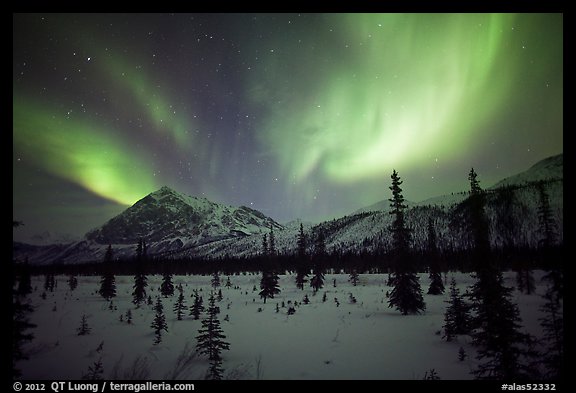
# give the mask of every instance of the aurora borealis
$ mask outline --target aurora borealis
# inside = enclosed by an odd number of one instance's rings
[[[215,202],[252,207],[281,222],[299,218],[312,221],[340,216],[389,197],[389,175],[395,168],[403,179],[405,199],[415,201],[466,189],[468,169],[473,166],[486,187],[505,177],[524,170],[542,158],[563,152],[563,16],[559,14],[17,14],[13,15],[13,217],[26,225],[14,235],[26,238],[46,230],[82,235],[164,184],[189,195],[204,196]]]

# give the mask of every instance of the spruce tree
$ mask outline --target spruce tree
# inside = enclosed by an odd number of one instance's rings
[[[479,379],[517,380],[529,378],[535,372],[531,367],[534,355],[532,348],[534,340],[531,336],[520,331],[521,321],[517,305],[512,302],[511,289],[504,286],[501,270],[490,255],[490,242],[489,225],[485,210],[485,192],[480,188],[477,175],[472,167],[468,177],[470,184],[470,195],[462,204],[467,208],[469,225],[472,237],[472,255],[476,281],[471,288],[470,297],[472,301],[471,308],[473,317],[471,321],[472,331],[472,343],[476,346],[478,365],[477,369],[473,370],[473,374]]]
[[[273,298],[276,294],[280,293],[280,289],[278,283],[279,278],[277,274],[273,271],[269,269],[262,269],[262,276],[260,286],[261,291],[259,293],[260,297],[264,299],[264,304],[267,298]]]
[[[544,182],[540,182],[537,187],[539,192],[540,201],[537,212],[538,214],[540,237],[539,242],[539,246],[545,249],[552,247],[556,243],[558,236],[556,225],[553,215],[549,200],[549,197],[546,191]]]
[[[390,214],[395,215],[390,229],[394,256],[394,271],[391,277],[390,283],[393,287],[389,297],[389,307],[394,307],[404,315],[413,314],[418,314],[426,309],[419,280],[411,261],[410,254],[410,241],[411,235],[405,221],[404,210],[408,207],[404,203],[404,198],[400,186],[403,182],[394,169],[391,178],[393,184],[389,187],[392,193]]]
[[[138,306],[145,301],[146,297],[147,277],[143,272],[139,272],[135,275],[134,279],[133,294],[132,292],[133,298],[133,303]]]
[[[77,334],[80,335],[86,335],[90,334],[91,330],[87,322],[87,318],[85,314],[83,314],[81,319],[81,323],[79,327],[78,329],[77,327]]]
[[[225,341],[226,337],[223,333],[217,315],[219,311],[215,304],[214,293],[211,293],[209,300],[208,317],[202,321],[202,326],[198,332],[196,348],[200,354],[208,356],[210,366],[207,375],[207,379],[217,380],[222,379],[223,373],[221,352],[224,350],[229,350],[230,344]]]
[[[275,256],[277,252],[275,242],[275,238],[272,224],[270,227],[269,240],[269,247],[268,252],[270,256]]]
[[[431,295],[438,295],[443,294],[445,290],[439,266],[439,260],[436,235],[432,218],[429,216],[428,223],[428,237],[427,256],[430,261],[429,268],[430,285],[427,293]]]
[[[115,276],[110,266],[108,265],[104,267],[105,271],[101,278],[99,293],[104,299],[109,300],[116,296],[116,291]]]
[[[100,357],[93,365],[89,366],[88,371],[86,374],[82,375],[82,379],[85,380],[102,380],[104,371],[103,367],[102,358]]]
[[[300,223],[299,232],[297,238],[297,243],[298,257],[301,258],[305,258],[306,254],[306,250],[307,246],[306,237],[304,232],[303,225],[304,224]]]
[[[297,238],[297,242],[298,252],[296,264],[296,276],[295,280],[297,288],[302,289],[303,291],[305,283],[309,280],[305,279],[308,275],[308,270],[306,256],[306,238],[303,227],[303,225],[301,222],[299,233]]]
[[[128,324],[132,324],[132,313],[131,309],[128,309],[126,312],[125,317],[126,315],[126,323]]]
[[[47,291],[53,292],[56,284],[55,276],[54,273],[50,272],[49,272],[45,274],[45,275],[44,289]]]
[[[353,284],[351,285],[355,286],[358,284],[359,280],[359,276],[358,272],[354,267],[349,275],[349,281]]]
[[[12,315],[12,369],[11,373],[13,378],[17,378],[21,377],[21,372],[16,366],[17,362],[21,360],[26,360],[29,358],[23,350],[23,345],[32,340],[35,336],[28,331],[37,326],[29,322],[28,315],[33,312],[33,308],[26,300],[26,295],[31,292],[31,284],[27,283],[28,279],[24,278],[24,284],[22,281],[22,276],[30,274],[27,260],[24,264],[20,280],[18,290],[14,290],[14,283],[12,283]],[[23,225],[21,221],[13,221],[13,228]],[[13,259],[11,263],[16,263]]]
[[[113,250],[111,245],[110,243],[105,253],[104,259],[104,263],[109,263],[113,262]]]
[[[220,287],[221,283],[220,284],[220,279],[219,272],[216,270],[215,270],[212,276],[211,283],[212,288],[214,288],[215,289]]]
[[[76,276],[72,274],[69,277],[68,282],[68,286],[69,284],[70,291],[74,291],[77,288],[78,284],[78,280]]]
[[[326,257],[326,252],[325,235],[323,229],[319,227],[316,227],[316,233],[314,241],[314,247],[313,266],[312,277],[310,280],[310,285],[313,289],[315,293],[324,286],[324,260]]]
[[[154,330],[155,336],[154,345],[161,343],[162,339],[162,330],[168,332],[168,326],[165,319],[165,315],[164,315],[162,302],[160,296],[158,296],[154,309],[156,313],[153,321],[151,326]]]
[[[141,261],[143,258],[143,239],[141,238],[139,238],[136,248],[136,259],[137,261]]]
[[[445,289],[442,279],[441,273],[440,272],[431,270],[429,274],[430,281],[430,285],[427,293],[431,295],[440,295],[444,293]]]
[[[472,306],[474,313],[472,321],[472,343],[477,349],[477,358],[479,362],[477,369],[473,370],[473,374],[479,379],[514,380],[529,380],[534,378],[535,370],[532,366],[535,354],[533,350],[534,340],[529,334],[521,332],[520,317],[517,305],[512,302],[511,289],[504,286],[501,272],[496,272],[489,278],[492,282],[487,282],[488,277],[476,281],[471,290]]]
[[[325,257],[326,255],[326,243],[325,234],[323,229],[319,227],[316,227],[316,233],[314,245],[314,255],[315,259],[321,259]]]
[[[29,321],[28,315],[33,312],[32,306],[27,302],[25,302],[23,296],[13,296],[12,311],[12,374],[14,378],[21,377],[21,371],[16,368],[16,363],[21,360],[26,360],[29,358],[23,350],[23,345],[27,342],[32,341],[34,335],[28,331],[37,326]]]
[[[489,225],[485,210],[486,197],[484,192],[480,187],[476,172],[471,168],[468,178],[470,182],[470,195],[463,203],[468,213],[468,224],[472,237],[472,246],[474,261],[474,269],[477,270],[482,268],[487,264],[490,251],[490,244]]]
[[[187,308],[185,304],[185,299],[182,285],[179,285],[178,288],[179,294],[175,304],[174,305],[174,311],[177,317],[177,320],[182,320],[184,313],[184,312]]]
[[[310,280],[310,285],[313,289],[314,293],[317,293],[324,285],[324,272],[319,262],[316,262],[316,263],[313,270],[313,275],[311,279]]]
[[[444,319],[445,323],[443,326],[444,334],[443,338],[450,342],[456,335],[461,335],[470,334],[471,328],[470,305],[466,303],[458,288],[456,286],[456,281],[452,277],[450,286],[449,303],[448,307],[446,309]]]
[[[193,316],[195,320],[198,320],[201,314],[204,311],[203,300],[201,296],[200,297],[197,291],[194,291],[194,301],[191,307],[190,308],[190,315]]]
[[[174,286],[172,280],[172,274],[168,273],[164,273],[163,275],[163,279],[161,284],[160,291],[161,295],[165,297],[173,296],[174,294]]]
[[[542,361],[545,371],[545,378],[553,380],[560,380],[564,374],[564,331],[562,299],[558,294],[553,286],[549,286],[544,296],[546,303],[540,308],[545,316],[539,319],[544,334],[542,338],[544,344],[547,350],[544,354]]]
[[[267,234],[265,234],[263,235],[262,244],[262,256],[268,256],[269,254],[269,249],[268,245]]]

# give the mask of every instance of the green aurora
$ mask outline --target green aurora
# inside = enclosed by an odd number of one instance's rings
[[[562,14],[362,14],[76,15],[20,15],[15,15],[13,129],[15,214],[40,202],[42,191],[26,179],[29,168],[54,180],[80,187],[88,194],[126,207],[163,185],[223,203],[252,206],[280,221],[298,218],[317,220],[342,215],[388,197],[387,188],[392,169],[398,170],[403,179],[407,198],[415,201],[465,188],[469,166],[477,167],[484,186],[526,168],[541,158],[562,152],[563,111]],[[100,225],[108,216],[85,226]]]

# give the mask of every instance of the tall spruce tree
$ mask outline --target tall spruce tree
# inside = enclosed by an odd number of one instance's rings
[[[324,271],[324,264],[326,256],[326,247],[324,230],[318,226],[315,231],[314,246],[313,267],[312,276],[310,280],[310,285],[313,289],[315,295],[324,285],[325,274]]]
[[[427,256],[429,260],[429,271],[430,285],[427,293],[431,295],[438,295],[443,294],[445,290],[439,265],[439,259],[437,243],[436,231],[435,231],[433,219],[429,216],[427,229],[428,235],[427,244]]]
[[[472,168],[468,177],[470,184],[470,195],[463,203],[468,211],[468,221],[472,239],[472,258],[476,281],[471,288],[470,294],[472,314],[472,343],[477,349],[478,366],[472,373],[479,379],[488,379],[511,380],[531,379],[535,371],[532,367],[534,354],[533,349],[534,340],[531,336],[520,331],[521,321],[517,305],[512,302],[511,289],[504,286],[502,273],[494,258],[490,254],[490,242],[489,225],[485,210],[486,197],[484,191],[480,187],[476,172]]]
[[[486,196],[479,184],[478,175],[472,167],[468,176],[470,183],[470,196],[464,201],[468,214],[468,224],[472,237],[473,261],[475,270],[483,269],[489,263],[490,244],[489,225],[485,210]]]
[[[268,256],[269,254],[269,248],[268,243],[267,234],[264,234],[262,240],[262,253],[261,251],[262,256]]]
[[[390,212],[394,217],[390,228],[389,229],[392,235],[392,241],[394,264],[393,262],[394,270],[390,282],[393,288],[389,296],[389,307],[394,307],[404,315],[413,314],[418,314],[425,310],[425,303],[423,299],[422,290],[419,282],[419,278],[415,270],[410,257],[410,247],[411,233],[405,222],[404,210],[408,207],[404,203],[404,198],[400,186],[403,182],[397,173],[394,169],[391,176],[392,184],[389,188],[392,192],[392,198],[389,199],[391,208]]]
[[[268,252],[270,256],[275,256],[277,253],[275,241],[274,230],[273,232],[273,227],[271,224],[270,228],[269,239],[269,243]]]
[[[533,349],[534,339],[528,334],[521,331],[521,321],[517,305],[512,302],[511,289],[504,286],[501,272],[496,272],[492,275],[478,280],[472,287],[471,292],[473,314],[472,323],[472,343],[477,349],[478,366],[472,373],[479,379],[514,380],[533,380],[537,372],[533,366],[535,353]],[[490,277],[491,283],[486,282]]]
[[[546,349],[543,355],[542,362],[545,369],[544,374],[545,378],[553,380],[560,380],[564,374],[564,326],[562,300],[553,286],[549,286],[544,296],[545,304],[540,308],[545,316],[539,319],[544,334],[542,339]]]
[[[307,256],[306,254],[307,242],[302,223],[300,223],[300,227],[299,232],[297,239],[297,244],[298,252],[296,266],[296,276],[295,280],[297,288],[304,290],[304,286],[307,281],[306,277],[308,276]]]
[[[218,380],[222,379],[223,375],[222,362],[222,358],[221,354],[223,350],[229,350],[230,344],[225,341],[226,337],[223,333],[218,316],[219,310],[215,303],[214,293],[211,293],[209,300],[208,317],[202,321],[202,326],[198,332],[196,348],[200,354],[208,356],[210,366],[207,375],[207,379]]]

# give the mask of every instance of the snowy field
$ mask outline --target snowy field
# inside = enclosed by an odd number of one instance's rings
[[[223,352],[224,377],[228,379],[388,379],[419,380],[432,368],[441,379],[473,379],[469,371],[476,367],[475,355],[468,336],[461,336],[451,343],[441,339],[441,333],[451,277],[454,276],[462,294],[473,281],[469,274],[449,273],[445,294],[439,296],[425,295],[430,281],[426,274],[420,274],[427,309],[423,315],[405,316],[387,306],[386,292],[390,290],[386,283],[387,275],[360,275],[360,283],[354,288],[345,274],[327,274],[324,287],[315,296],[309,286],[303,291],[296,288],[293,275],[280,276],[281,293],[264,304],[258,295],[261,275],[230,275],[231,287],[225,287],[227,276],[221,276],[223,300],[219,303],[220,311],[219,318],[231,350]],[[162,300],[168,326],[160,344],[154,345],[154,332],[150,326],[154,317],[153,306],[144,304],[138,309],[132,302],[133,276],[116,276],[117,296],[113,300],[113,307],[98,294],[100,276],[78,276],[78,286],[72,293],[68,286],[68,276],[57,276],[57,288],[42,299],[44,276],[32,277],[33,293],[27,296],[35,310],[29,320],[38,326],[32,330],[35,339],[24,346],[30,358],[17,364],[25,379],[80,379],[97,360],[102,359],[104,379],[203,379],[208,366],[208,360],[202,357],[192,358],[185,367],[178,367],[178,356],[193,353],[201,321],[193,319],[186,310],[184,320],[178,321],[173,310],[178,294]],[[545,289],[540,280],[543,272],[537,271],[533,273],[537,285],[536,294],[526,295],[514,292],[526,330],[537,337],[541,336],[538,319]],[[207,309],[212,276],[173,276],[174,285],[183,284],[187,307],[193,303],[192,290],[198,289]],[[147,292],[155,302],[162,276],[148,276]],[[84,313],[91,333],[83,336],[76,335]],[[299,303],[293,315],[287,315],[288,301]],[[507,286],[514,286],[514,273],[505,273]],[[457,358],[460,347],[464,348],[468,356],[463,362]],[[132,324],[125,323],[125,314],[131,308]],[[301,303],[306,293],[310,304]],[[356,303],[350,302],[350,293],[357,299]],[[327,301],[321,301],[325,292]]]

